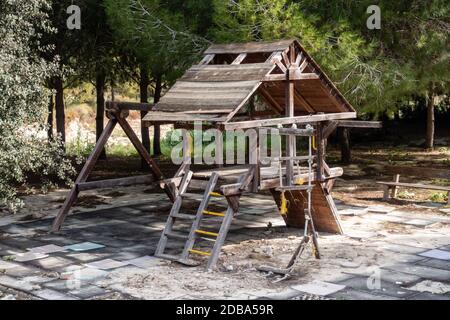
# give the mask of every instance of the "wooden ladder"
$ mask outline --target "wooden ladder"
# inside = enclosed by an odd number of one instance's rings
[[[167,259],[189,265],[193,265],[189,260],[190,254],[195,254],[203,256],[208,256],[207,269],[214,268],[218,260],[221,249],[226,237],[235,213],[233,209],[228,205],[226,212],[213,212],[207,210],[211,197],[225,197],[221,194],[214,192],[219,176],[216,172],[213,172],[206,187],[195,215],[191,214],[179,213],[184,199],[189,195],[186,192],[193,175],[192,171],[188,171],[182,179],[177,197],[173,205],[164,229],[161,235],[155,254],[156,257]],[[182,251],[180,255],[173,255],[164,253],[169,239],[186,240]],[[201,223],[209,221],[204,216],[211,216],[223,218],[218,232],[213,232],[200,229]],[[193,221],[188,235],[173,231],[174,224],[177,219],[184,220]],[[214,242],[212,250],[207,252],[195,248],[196,240],[200,238]]]

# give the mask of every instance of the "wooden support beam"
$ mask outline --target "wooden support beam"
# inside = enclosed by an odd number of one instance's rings
[[[242,53],[240,54],[239,54],[237,58],[230,64],[232,64],[236,65],[237,64],[241,64],[243,60],[247,57],[247,53]]]
[[[323,165],[324,159],[324,140],[322,134],[322,123],[317,123],[316,128],[316,142],[317,146],[316,155],[317,156],[316,179],[317,181],[321,182],[323,181],[324,173],[324,169]]]
[[[208,54],[203,57],[203,58],[199,63],[199,65],[205,65],[209,64],[214,58],[215,56],[215,54]]]
[[[323,139],[328,139],[331,134],[337,129],[339,122],[337,121],[331,121],[323,127],[323,134],[322,132]]]
[[[319,79],[319,75],[315,73],[301,73],[298,69],[289,73],[291,73],[290,79],[295,81],[300,80],[317,80]],[[262,81],[266,82],[285,81],[285,75],[283,74],[269,74],[264,77]]]
[[[66,198],[62,206],[53,222],[51,230],[53,232],[60,230],[61,226],[65,219],[70,209],[75,202],[78,196],[79,191],[76,185],[86,181],[103,149],[107,141],[115,127],[117,123],[117,119],[110,119],[104,129],[95,146],[93,151],[88,158],[76,180],[74,185]]]
[[[367,121],[349,120],[340,120],[338,123],[338,127],[353,128],[382,128],[382,122],[380,121]]]
[[[261,127],[266,126],[275,126],[279,124],[283,125],[290,124],[313,123],[325,121],[335,120],[356,118],[356,112],[344,112],[340,113],[318,114],[313,115],[278,118],[266,119],[254,120],[250,121],[232,122],[225,122],[218,125],[224,130],[231,130],[240,129]]]
[[[84,191],[98,189],[107,188],[111,188],[121,186],[126,186],[144,184],[150,184],[155,182],[155,179],[153,175],[142,175],[138,176],[113,179],[94,181],[85,182],[81,182],[76,185],[79,192]]]
[[[258,128],[258,130],[265,130],[275,133],[273,134],[285,135],[289,135],[300,136],[304,137],[307,136],[311,136],[314,134],[314,130],[305,129],[287,128],[282,128],[264,127],[260,127],[262,128]]]
[[[315,111],[314,109],[309,102],[307,102],[305,98],[303,96],[296,87],[295,89],[296,97],[299,101],[301,105],[305,108],[306,111],[310,113],[314,113]]]
[[[122,128],[140,155],[143,159],[149,166],[151,170],[154,175],[156,180],[163,179],[162,174],[159,168],[143,145],[142,144],[127,121],[123,118],[117,118],[118,123]]]
[[[258,90],[258,91],[261,95],[267,102],[272,109],[278,113],[276,114],[281,114],[284,108],[271,96],[263,86],[260,86]]]
[[[145,103],[124,102],[108,101],[106,103],[106,110],[130,110],[147,111],[151,111],[154,105],[155,104]]]

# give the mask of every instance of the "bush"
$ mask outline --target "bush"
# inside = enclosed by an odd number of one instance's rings
[[[45,51],[49,49],[40,47],[40,40],[45,32],[53,32],[48,23],[48,17],[43,11],[48,8],[48,3],[44,0],[8,0],[0,2],[0,152],[0,208],[6,208],[13,212],[21,203],[17,196],[19,186],[28,187],[27,182],[31,175],[39,177],[45,192],[55,179],[67,180],[67,176],[74,171],[71,164],[64,156],[63,148],[59,139],[48,143],[45,138],[45,126],[48,98],[51,93],[45,88],[45,81],[54,74],[57,69],[57,61],[49,62],[42,58]]]

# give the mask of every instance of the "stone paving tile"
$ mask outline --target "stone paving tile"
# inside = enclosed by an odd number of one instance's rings
[[[50,289],[44,289],[33,292],[32,293],[42,299],[47,300],[76,300],[78,299],[70,295],[65,294],[61,292]]]
[[[409,225],[421,228],[425,228],[430,226],[436,224],[436,222],[428,220],[420,219],[410,219],[412,220],[408,220],[401,222],[398,223],[402,224]]]
[[[106,247],[102,244],[89,242],[81,242],[83,243],[74,244],[66,247],[66,249],[78,252],[82,251],[86,251],[98,249]]]
[[[28,262],[34,260],[42,259],[48,257],[48,255],[40,253],[28,252],[24,253],[21,253],[13,256],[14,261],[19,262]]]
[[[32,247],[36,247],[38,246],[45,245],[46,244],[38,240],[26,238],[27,237],[20,235],[22,236],[7,237],[9,238],[3,239],[1,240],[2,244],[13,248],[17,248],[19,250],[25,250]]]
[[[17,267],[18,266],[20,265],[17,264],[12,262],[1,260],[0,261],[0,270],[4,270]]]
[[[93,261],[98,260],[105,259],[109,257],[111,257],[111,253],[102,253],[80,252],[78,252],[74,253],[68,253],[64,256],[70,259],[75,263],[84,263]]]
[[[36,268],[35,268],[28,266],[24,266],[20,265],[13,268],[6,269],[4,272],[5,275],[7,275],[15,277],[22,277],[40,274],[42,271]]]
[[[450,251],[435,249],[418,254],[420,255],[420,256],[437,259],[441,260],[450,261]]]
[[[310,294],[322,296],[326,296],[337,292],[344,289],[345,285],[330,283],[315,280],[309,283],[297,285],[292,285],[291,288],[295,290]]]
[[[419,293],[410,297],[407,298],[407,300],[450,300],[450,296],[441,295],[437,294],[433,294],[428,292],[422,292],[424,293]]]
[[[379,269],[380,273],[379,273],[381,281],[388,282],[398,285],[405,286],[418,282],[421,278],[421,277],[414,275],[404,273],[390,270],[383,269]],[[367,278],[373,274],[373,269],[369,269],[362,270],[353,270],[345,271],[346,274],[356,275],[358,276],[365,277],[367,282]]]
[[[29,251],[35,253],[47,254],[59,252],[68,250],[64,247],[58,246],[56,245],[51,244],[47,245],[41,246],[38,247],[28,248]]]
[[[105,270],[113,269],[122,267],[128,264],[125,262],[118,261],[111,259],[103,259],[105,260],[96,261],[88,263],[85,265],[89,268],[94,268],[98,269]]]
[[[382,295],[389,296],[397,298],[405,298],[410,296],[414,294],[415,292],[402,288],[400,285],[386,281],[380,280],[380,289],[368,289],[368,277],[355,277],[338,283],[359,291],[364,291],[370,293]]]
[[[343,290],[333,294],[328,297],[333,298],[339,300],[401,300],[400,298],[389,296],[361,291],[350,288],[347,288]]]
[[[287,289],[281,292],[268,294],[258,297],[260,299],[279,300],[288,300],[293,298],[305,294],[297,290],[290,288]]]
[[[431,259],[425,259],[417,262],[416,264],[422,266],[440,269],[446,270],[450,271],[450,264],[448,261],[435,259],[429,258]]]
[[[69,295],[70,294],[79,298],[83,299],[87,299],[92,298],[98,296],[102,296],[108,293],[109,293],[109,291],[94,285],[88,285],[90,286],[86,286],[79,289],[69,291]]]
[[[40,285],[33,284],[27,281],[21,281],[17,278],[6,275],[1,275],[0,278],[0,285],[18,290],[25,291],[30,291],[41,288],[38,286]]]
[[[398,244],[390,243],[383,243],[381,244],[380,245],[380,249],[385,250],[387,250],[400,253],[417,254],[427,250],[427,248],[414,247],[412,246]]]
[[[450,278],[450,271],[416,265],[406,264],[398,263],[400,264],[395,264],[391,266],[382,267],[387,269],[415,275],[425,279],[429,279],[439,281],[448,281]]]
[[[368,212],[382,214],[386,214],[395,210],[395,207],[384,206],[380,205],[381,206],[369,206],[368,208]]]
[[[167,264],[167,261],[154,257],[148,256],[145,256],[126,261],[127,264],[133,265],[137,267],[146,269],[152,267],[159,266]]]
[[[98,269],[90,268],[87,267],[73,272],[68,276],[68,280],[73,280],[80,281],[84,282],[84,281],[88,282],[96,280],[104,277],[108,275],[110,273],[109,272],[102,270]]]
[[[35,266],[35,267],[47,270],[56,271],[60,271],[69,266],[75,264],[73,263],[75,262],[70,259],[64,257],[54,256],[48,256],[50,257],[29,262],[29,265]]]

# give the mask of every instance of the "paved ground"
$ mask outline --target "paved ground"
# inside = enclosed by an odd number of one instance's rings
[[[219,269],[214,272],[206,272],[200,267],[192,269],[172,264],[152,257],[171,205],[163,194],[146,194],[147,200],[136,204],[74,214],[67,219],[60,234],[48,234],[52,219],[45,219],[20,223],[0,219],[0,299],[28,298],[51,299],[126,299],[154,298],[181,299],[223,298],[234,299],[434,299],[450,300],[450,218],[443,216],[415,217],[403,212],[383,207],[352,207],[342,203],[338,204],[348,236],[330,236],[320,240],[326,257],[336,251],[332,244],[342,240],[350,245],[357,244],[358,248],[375,248],[373,256],[385,254],[387,261],[380,265],[360,260],[361,256],[352,258],[352,246],[344,247],[337,259],[310,262],[322,272],[333,263],[327,274],[335,275],[334,269],[339,268],[339,276],[327,277],[319,275],[315,277],[311,268],[307,277],[300,277],[274,285],[251,266],[245,269],[238,269],[239,257],[233,260],[234,251],[244,246],[247,251],[248,244],[274,237],[274,230],[283,226],[283,221],[276,213],[276,209],[270,197],[260,196],[243,199],[241,214],[235,221],[229,235]],[[166,280],[158,282],[158,273],[164,273],[174,281],[180,281],[176,275],[189,275],[191,269],[192,276],[205,277],[206,282],[221,278],[222,283],[242,282],[242,290],[232,289],[218,296],[209,294],[207,290],[181,283],[176,284],[184,290],[171,296],[165,293]],[[386,227],[399,226],[394,237],[388,233],[364,231],[364,227],[374,223],[381,224]],[[270,258],[274,255],[265,247],[253,248],[249,256],[261,254]],[[278,241],[286,242],[286,237],[294,237],[299,231],[283,228],[283,237],[277,236]],[[131,289],[127,288],[127,282],[141,275],[139,287],[134,283]],[[240,270],[240,278],[234,278],[234,269]],[[288,258],[294,242],[285,254]],[[249,283],[238,279],[245,279],[248,274]],[[263,282],[268,284],[261,288],[257,287]],[[151,273],[152,269],[158,270],[157,275]],[[161,289],[161,296],[154,295]],[[421,242],[421,234],[427,242]],[[267,241],[276,247],[276,242]]]

